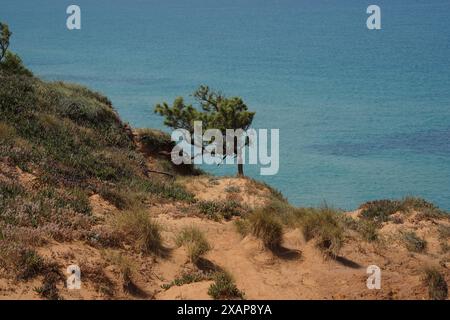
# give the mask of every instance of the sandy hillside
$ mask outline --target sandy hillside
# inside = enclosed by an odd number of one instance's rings
[[[284,231],[282,248],[275,252],[265,248],[260,240],[251,235],[243,237],[237,232],[233,221],[215,221],[201,217],[183,204],[166,203],[147,206],[147,214],[161,225],[163,241],[168,253],[163,257],[148,256],[121,249],[122,254],[127,256],[133,266],[133,280],[134,290],[125,290],[122,285],[123,279],[120,269],[106,258],[105,249],[98,248],[82,241],[60,243],[53,241],[39,248],[38,252],[44,257],[56,261],[63,274],[67,265],[76,264],[81,267],[83,284],[81,290],[68,290],[61,281],[57,288],[64,299],[209,299],[208,290],[213,281],[208,279],[163,289],[162,286],[169,283],[184,273],[225,269],[233,276],[238,288],[245,293],[245,299],[428,299],[428,291],[422,280],[422,269],[429,265],[439,266],[449,281],[449,254],[443,254],[438,228],[450,228],[449,219],[422,219],[418,213],[409,214],[403,221],[385,223],[380,230],[382,240],[372,243],[362,241],[356,232],[349,231],[340,254],[337,258],[326,257],[315,245],[314,241],[305,241],[300,228],[288,228]],[[187,181],[188,188],[200,200],[226,200],[230,186],[239,196],[233,198],[255,207],[265,204],[269,192],[259,185],[257,192],[245,193],[254,184],[249,180],[238,178],[224,178],[198,177]],[[212,246],[201,264],[195,265],[188,261],[185,249],[177,247],[174,239],[181,229],[187,226],[194,226],[201,230]],[[11,299],[40,299],[35,289],[42,280],[42,276],[30,281],[0,280],[0,297]],[[403,244],[399,235],[406,230],[414,230],[428,242],[426,253],[411,253]],[[118,209],[98,195],[92,195],[90,199],[95,215],[105,220]],[[366,268],[370,265],[378,265],[382,270],[382,290],[369,290],[366,286]],[[15,173],[24,181],[34,180],[32,176],[23,174],[19,170]],[[357,222],[359,218],[359,211],[346,214]],[[243,192],[236,192],[239,187]]]

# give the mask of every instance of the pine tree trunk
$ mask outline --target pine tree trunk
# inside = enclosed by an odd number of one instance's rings
[[[238,162],[238,176],[244,176],[243,164],[239,164]]]

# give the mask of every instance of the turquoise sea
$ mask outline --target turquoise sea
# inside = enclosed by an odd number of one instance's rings
[[[325,201],[335,207],[351,209],[368,200],[418,195],[433,201],[446,210],[450,208],[450,1],[446,0],[258,0],[33,0],[0,0],[0,21],[7,22],[14,33],[12,48],[37,75],[49,80],[62,80],[82,83],[108,95],[123,118],[134,126],[163,128],[162,119],[152,112],[155,103],[189,95],[201,84],[207,84],[228,94],[242,96],[252,110],[256,110],[255,128],[280,128],[280,171],[276,176],[258,177],[259,168],[246,166],[247,173],[256,178],[261,178],[283,192],[293,204],[305,206],[319,205]],[[69,32],[66,27],[66,8],[71,4],[80,5],[82,13],[82,30]],[[380,5],[382,15],[382,31],[369,31],[366,27],[366,8],[371,4]],[[235,174],[236,167],[207,168],[218,174]]]

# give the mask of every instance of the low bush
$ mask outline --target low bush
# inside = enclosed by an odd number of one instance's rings
[[[196,204],[201,214],[205,215],[209,218],[215,220],[219,220],[223,218],[226,219],[230,219],[234,216],[241,216],[244,210],[238,202],[230,200],[226,201],[200,201]]]
[[[435,268],[429,267],[424,270],[423,281],[428,288],[429,299],[434,300],[446,300],[448,296],[448,288],[447,283],[443,274],[439,270]]]
[[[253,235],[258,238],[261,239],[265,247],[272,250],[281,247],[283,239],[283,227],[279,219],[272,213],[266,210],[257,210],[249,216],[250,228]]]
[[[421,198],[415,197],[406,197],[401,200],[389,200],[387,199],[368,202],[360,206],[361,211],[361,215],[363,218],[371,220],[380,224],[390,220],[392,215],[398,212],[407,213],[414,211],[418,212],[418,214],[424,218],[438,218],[444,216],[446,213],[433,204]]]
[[[229,273],[225,272],[218,272],[213,276],[214,282],[209,288],[208,293],[212,298],[216,300],[237,299],[244,299],[245,294],[237,288],[234,281],[232,277]]]
[[[183,285],[212,279],[211,275],[205,274],[205,273],[201,271],[198,271],[194,272],[186,272],[184,273],[179,277],[175,279],[171,282],[167,284],[162,285],[162,288],[166,290],[174,286],[183,286]]]
[[[142,145],[145,151],[151,154],[156,154],[159,152],[163,151],[167,152],[171,152],[172,148],[174,147],[175,143],[171,141],[170,135],[162,131],[148,128],[142,129],[136,129],[138,138]]]
[[[337,212],[329,208],[323,208],[313,212],[312,212],[304,216],[302,223],[302,231],[306,241],[313,239],[316,239],[316,245],[320,250],[326,254],[334,257],[338,256],[340,250],[344,242],[344,231]]]
[[[410,251],[415,252],[421,252],[425,251],[427,244],[427,242],[423,239],[417,236],[418,235],[414,232],[407,232],[403,234],[403,240],[407,249]]]
[[[379,223],[385,222],[389,220],[389,216],[401,210],[402,208],[401,203],[396,200],[389,200],[379,200],[368,202],[362,205],[359,209],[362,209],[361,214],[362,217],[373,221]]]
[[[192,226],[190,227],[186,227],[180,231],[176,238],[176,244],[179,246],[184,246],[187,251],[189,259],[194,264],[198,262],[200,258],[206,254],[211,248],[207,240],[202,232],[197,228]]]
[[[139,251],[147,254],[152,253],[160,256],[164,251],[160,229],[161,231],[161,226],[152,220],[147,212],[140,209],[118,212],[113,219],[112,224],[116,231],[123,235],[123,239],[125,242],[132,243],[136,246]]]

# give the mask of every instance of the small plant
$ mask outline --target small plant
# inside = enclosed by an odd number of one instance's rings
[[[44,261],[39,254],[35,251],[31,249],[20,250],[16,267],[17,279],[27,280],[33,278],[42,272],[44,268]]]
[[[212,277],[200,271],[196,271],[198,272],[190,272],[184,273],[179,277],[175,279],[171,282],[167,284],[162,285],[162,288],[166,290],[172,287],[173,286],[183,286],[183,285],[212,279]]]
[[[163,151],[170,152],[174,146],[174,142],[171,141],[170,135],[162,131],[146,128],[138,129],[137,132],[139,139],[143,146],[146,152],[154,154]]]
[[[189,259],[192,263],[196,264],[202,256],[204,256],[211,248],[208,242],[202,232],[198,228],[191,226],[192,227],[187,227],[182,230],[176,239],[176,244],[179,246],[185,246],[187,250]]]
[[[327,255],[334,257],[337,256],[344,242],[344,231],[340,222],[339,217],[334,210],[327,208],[323,208],[315,212],[309,213],[303,218],[302,225],[302,231],[306,241],[313,239],[316,239],[316,246]]]
[[[439,215],[443,214],[443,211],[442,211],[436,206],[432,203],[424,199],[416,197],[405,197],[401,202],[401,206],[403,211],[413,210],[420,211],[425,211]]]
[[[239,219],[234,221],[234,225],[238,233],[243,237],[247,236],[251,231],[251,226],[250,222],[246,219]]]
[[[368,202],[364,204],[360,207],[362,209],[361,213],[361,217],[372,220],[375,222],[380,223],[385,222],[389,220],[389,216],[401,210],[402,206],[400,202],[395,200],[390,200],[384,199],[386,200],[379,200]]]
[[[262,240],[264,246],[270,249],[275,249],[280,248],[283,240],[283,227],[280,221],[271,213],[266,210],[259,210],[251,214],[249,218],[251,231],[254,236]]]
[[[49,265],[45,271],[43,282],[41,287],[35,288],[35,291],[43,298],[50,300],[60,300],[63,298],[59,295],[59,291],[57,287],[57,283],[63,280],[63,278],[56,265]]]
[[[113,225],[117,231],[123,234],[125,240],[133,241],[142,253],[152,253],[160,256],[164,251],[162,243],[162,238],[160,232],[161,226],[152,220],[146,211],[138,209],[139,210],[133,210],[117,213],[113,222]]]
[[[424,270],[423,281],[428,288],[429,299],[434,300],[443,300],[447,299],[448,295],[448,287],[445,279],[442,273],[440,273],[438,269],[430,267]]]
[[[230,219],[234,216],[240,216],[243,210],[239,203],[235,201],[229,200],[231,201],[201,201],[197,203],[200,213],[205,215],[211,219],[215,220],[219,220],[222,218],[226,219]]]
[[[408,250],[414,252],[421,252],[425,251],[427,244],[426,240],[423,239],[417,236],[418,235],[414,232],[407,232],[403,234],[403,239]]]
[[[100,195],[102,196],[102,198],[106,200],[112,204],[117,208],[121,210],[128,209],[132,207],[136,204],[136,200],[131,197],[131,191],[125,192],[125,190],[115,189],[117,188],[111,188],[103,187],[98,190]]]
[[[216,300],[237,299],[244,299],[245,294],[237,288],[232,277],[229,273],[225,272],[218,272],[213,276],[214,282],[208,289],[208,293],[212,298]]]
[[[10,44],[10,38],[12,34],[12,33],[9,29],[8,25],[0,22],[0,61],[1,63],[6,54],[8,50],[8,48]]]
[[[371,242],[378,240],[378,224],[372,221],[370,221],[360,220],[358,224],[357,230],[362,236],[366,241]]]

